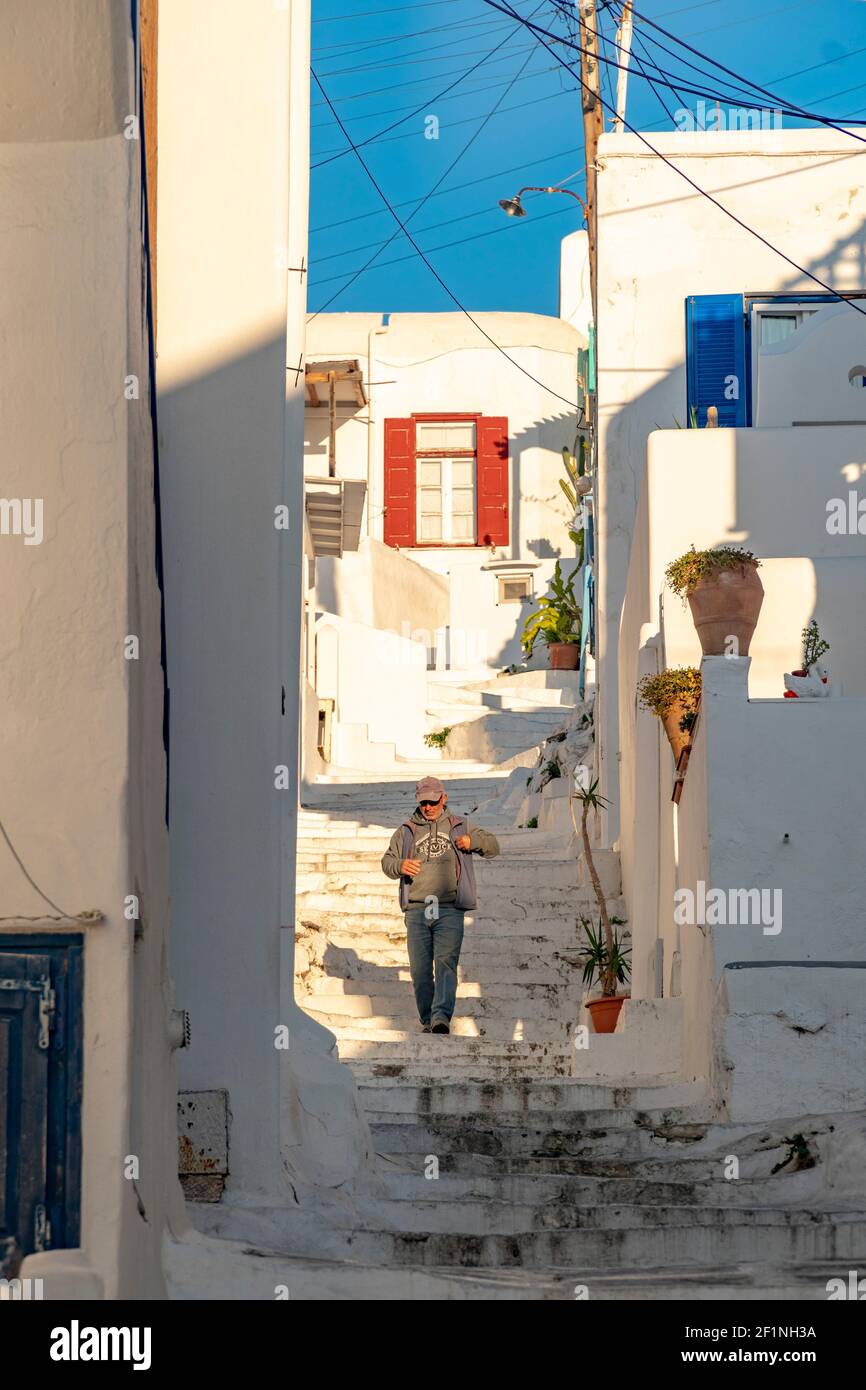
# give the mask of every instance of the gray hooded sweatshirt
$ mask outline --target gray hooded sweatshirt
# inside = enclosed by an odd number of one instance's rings
[[[381,862],[383,871],[389,878],[401,880],[401,907],[421,903],[433,895],[442,903],[455,903],[458,898],[458,880],[471,877],[470,899],[457,905],[474,906],[474,876],[471,872],[471,854],[478,853],[485,857],[494,857],[501,852],[496,836],[471,824],[464,818],[448,811],[447,806],[436,821],[428,821],[417,807],[409,820],[395,831]],[[401,865],[405,857],[420,860],[421,868],[413,880],[401,876]],[[470,835],[470,849],[467,853],[456,850],[452,838]],[[405,853],[406,825],[411,829],[413,846]]]

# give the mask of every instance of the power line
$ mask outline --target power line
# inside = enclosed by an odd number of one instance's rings
[[[314,57],[319,57],[327,53],[332,53],[336,50],[346,50],[367,52],[375,48],[406,41],[410,39],[436,33],[479,28],[487,30],[499,23],[493,16],[483,16],[478,18],[447,22],[404,34],[394,34],[375,39],[370,39],[359,41],[355,38],[315,48],[313,52]]]
[[[750,93],[737,94],[736,99],[741,100],[744,96],[759,110],[777,111],[782,114],[808,119],[835,129],[844,134],[862,143],[866,143],[866,139],[837,124],[838,118],[823,116],[792,104],[784,104],[786,100],[754,84],[754,89],[771,97],[776,104],[773,108],[762,104]],[[528,24],[526,20],[520,20],[538,37],[544,35],[556,42],[580,52],[586,51],[579,44],[554,33],[535,24]],[[731,101],[731,94],[709,90],[686,84],[678,77],[684,90],[700,97],[708,98],[713,101]],[[625,65],[599,54],[598,61],[622,69]],[[676,91],[669,79],[672,75],[666,73],[664,78],[660,77],[656,79],[660,84],[668,87],[672,90]],[[516,13],[512,10],[504,8],[497,4],[492,4],[492,8],[499,9],[503,13]],[[549,45],[545,44],[551,53],[560,61],[559,55]],[[694,64],[689,63],[677,55],[673,55],[688,66],[695,68]],[[714,78],[709,74],[702,72],[702,75],[710,78],[718,83],[720,79]],[[658,46],[664,48],[656,39],[650,40]],[[707,59],[716,66],[723,67],[714,60]],[[654,64],[660,74],[665,71]],[[632,10],[636,18],[641,18],[636,11]],[[490,0],[484,0],[484,3],[490,3]],[[721,85],[731,86],[726,82]],[[698,50],[690,50],[698,54]],[[701,72],[700,68],[695,70]],[[731,71],[725,68],[726,72]]]
[[[432,46],[423,46],[406,54],[398,55],[391,61],[378,60],[367,63],[356,63],[340,69],[332,69],[322,73],[323,77],[329,78],[371,71],[386,71],[390,69],[428,63],[447,62],[453,55],[449,53],[441,54],[440,49],[461,47],[463,56],[470,56],[487,51],[486,49],[464,50],[465,36]],[[489,33],[494,33],[508,27],[501,23],[491,26]],[[484,35],[472,35],[479,38]],[[350,55],[341,55],[343,58]]]
[[[315,69],[311,69],[314,80],[327,101],[349,144],[369,179],[411,246],[455,305],[473,324],[487,341],[521,373],[552,396],[564,403],[571,409],[579,411],[581,407],[577,403],[562,396],[532,374],[506,352],[481,325],[449,287],[402,221],[375,177],[357,145],[353,142],[316,73]],[[525,23],[521,16],[517,16],[521,23]]]
[[[710,202],[743,229],[784,260],[793,268],[831,294],[849,304],[860,314],[866,316],[866,311],[855,304],[853,300],[847,300],[833,287],[793,260],[755,229],[741,219],[706,190],[702,188],[687,174],[652,145],[643,134],[623,118],[623,125],[641,141],[654,156],[660,159],[683,179],[698,193]],[[539,40],[577,80],[582,88],[586,86],[583,80],[566,61],[559,56],[539,34]],[[495,0],[482,0],[491,8],[503,9]],[[534,32],[536,27],[528,20],[521,18],[521,23]],[[604,107],[609,105],[597,91],[596,97]],[[503,10],[504,13],[516,14],[513,9]]]
[[[440,105],[446,102],[460,101],[469,96],[495,90],[499,87],[508,85],[510,79],[504,78],[491,82],[487,81],[482,83],[471,82],[464,84],[464,90],[441,98]],[[361,113],[352,117],[356,121],[374,119],[412,109],[412,103],[393,108]],[[534,80],[549,72],[559,71],[558,65],[550,65],[519,79],[520,82]],[[334,124],[330,118],[322,121],[311,123],[311,130],[329,128]]]
[[[549,102],[569,94],[567,89],[561,89],[550,93],[546,93],[541,96],[497,110],[494,114],[503,115],[543,103]],[[382,139],[375,136],[373,140],[360,143],[389,143],[400,140],[417,138],[418,133],[417,129],[412,129],[399,135],[391,135]],[[448,129],[452,130],[459,126],[476,121],[482,117],[477,113],[471,116],[461,118],[450,122]],[[503,100],[508,93],[507,89],[502,95]],[[333,147],[329,152],[333,154],[337,147]],[[530,52],[529,59],[534,55]]]
[[[449,226],[478,217],[495,213],[501,218],[501,210],[496,203],[436,223],[416,228],[416,233],[419,234]],[[319,266],[329,260],[336,259],[375,248],[384,249],[394,238],[386,239],[330,253],[323,256],[318,255],[311,259],[313,266]],[[555,186],[562,186],[563,181],[556,181]],[[431,191],[427,198],[435,196],[435,192]],[[585,176],[585,170],[581,170],[580,174]],[[395,203],[394,207],[401,206]],[[434,185],[434,190],[438,186]],[[412,202],[417,200],[408,200]]]
[[[417,3],[403,4],[399,6],[363,12],[354,12],[347,15],[343,15],[313,19],[312,24],[337,22],[345,24],[348,20],[386,14],[401,14],[408,10],[423,8],[441,8],[444,4],[458,3],[458,0],[421,0]]]
[[[451,194],[512,173],[519,173],[545,161],[558,159],[576,153],[576,149],[573,147],[566,150],[541,156],[536,160],[526,162],[476,178],[430,195],[434,197],[448,196]],[[310,229],[311,235],[362,220],[385,215],[385,209],[381,208],[366,213],[356,214],[348,218],[342,218],[332,223],[319,225]],[[414,197],[393,204],[397,208],[408,206],[416,202]]]
[[[635,10],[632,6],[634,13],[641,21],[697,56],[742,84],[750,86],[757,92],[769,97],[774,101],[778,103],[782,101],[773,91],[754,82],[706,55],[685,41],[679,38]],[[835,124],[833,119],[824,117],[805,111],[801,108],[795,110],[789,114],[797,114],[806,119],[810,119],[829,126],[841,132],[862,143],[866,143],[863,137],[857,135],[853,132]],[[514,13],[510,10],[503,10],[502,13]],[[485,4],[490,0],[484,0]],[[500,8],[498,5],[492,8]]]
[[[427,100],[413,111],[376,134],[358,142],[360,147],[378,140],[395,128],[423,111],[455,87],[466,77],[485,63],[508,42],[514,32],[513,27],[504,38],[481,58],[436,96]],[[311,165],[311,169],[318,168],[344,156],[348,151],[342,151],[330,154],[327,158],[321,159]],[[343,124],[329,100],[327,101],[340,127],[344,129]],[[316,77],[317,82],[324,95],[324,90]]]
[[[743,92],[743,84],[751,85],[753,91],[769,96],[776,104],[774,108],[765,107],[756,102],[752,93],[746,93],[748,100],[755,104],[756,109],[776,111],[780,113],[814,121],[828,126],[862,143],[866,143],[866,139],[845,128],[838,124],[838,118],[822,116],[793,105],[779,104],[785,103],[785,99],[734,72],[703,53],[639,13],[632,4],[632,11],[635,19],[640,19],[713,66],[733,77],[740,85],[740,91]],[[519,17],[522,24],[538,37],[543,34],[553,41],[580,52],[584,52],[580,44],[554,33],[535,24],[528,24],[524,17]],[[713,76],[665,46],[652,36],[647,36],[651,42],[664,51],[672,54],[676,59],[705,77],[718,83],[719,79]],[[685,89],[693,94],[716,101],[730,101],[730,95],[688,86],[678,77]],[[495,3],[489,6],[503,13],[517,17],[517,13],[512,7],[506,8]],[[625,66],[599,54],[598,61],[616,67]],[[573,6],[575,0],[557,0],[557,8],[562,9]],[[561,62],[559,55],[545,43],[545,47]],[[670,81],[664,81],[663,85],[673,88]],[[598,31],[586,26],[590,31],[598,36]],[[664,71],[654,63],[660,74]],[[666,73],[666,77],[674,76]],[[812,0],[805,0],[807,4]],[[483,1],[489,4],[490,0]],[[722,83],[728,86],[732,84]]]
[[[427,248],[430,253],[463,246],[468,243],[495,235],[509,233],[516,234],[514,221],[509,219],[499,227]],[[571,207],[563,206],[533,217],[532,226],[550,218],[563,216],[574,211]],[[415,259],[415,252],[408,253],[379,263],[373,268],[377,270]],[[346,271],[311,282],[310,289],[344,278],[353,272]],[[527,233],[532,227],[524,229]]]
[[[442,185],[459,162],[482,133],[510,91],[518,77],[522,74],[537,52],[537,47],[533,46],[532,50],[523,61],[517,72],[513,74],[511,84],[497,98],[492,109],[484,118],[459,152],[439,177],[433,186],[406,218],[406,226],[422,210],[432,196]],[[340,287],[317,313],[325,310],[369,268],[382,252],[400,233],[396,229],[387,241],[376,248],[373,255],[352,277],[346,285]],[[531,13],[530,18],[543,9],[547,0],[541,0]],[[519,29],[512,29],[512,35],[518,33]]]

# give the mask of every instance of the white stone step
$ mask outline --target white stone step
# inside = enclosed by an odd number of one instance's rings
[[[546,1118],[555,1113],[567,1127],[578,1128],[588,1112],[605,1112],[607,1125],[633,1124],[632,1110],[643,1113],[676,1111],[691,1121],[701,1116],[710,1118],[705,1087],[697,1082],[658,1086],[620,1087],[565,1078],[550,1081],[528,1080],[505,1081],[489,1085],[472,1081],[445,1082],[428,1086],[412,1084],[383,1077],[361,1083],[359,1090],[365,1109],[372,1113],[405,1116],[413,1119],[420,1115],[441,1117],[470,1115],[475,1119],[490,1114],[497,1124],[522,1121],[528,1116],[540,1111]]]
[[[576,865],[565,861],[551,861],[541,864],[525,861],[514,861],[504,857],[481,866],[475,865],[476,881],[479,891],[512,889],[531,900],[537,890],[552,888],[567,890],[574,894],[578,892]],[[374,891],[384,885],[390,891],[398,881],[384,874],[380,863],[350,863],[329,864],[326,870],[313,870],[299,865],[298,884],[299,894],[316,893],[343,893],[348,885],[362,892],[368,889]]]
[[[434,1266],[392,1268],[360,1261],[314,1258],[272,1252],[266,1238],[258,1245],[250,1240],[214,1243],[200,1238],[166,1241],[165,1258],[169,1297],[174,1300],[249,1301],[273,1302],[275,1288],[288,1288],[292,1301],[574,1301],[576,1286],[586,1286],[593,1301],[825,1301],[827,1279],[838,1275],[838,1261],[791,1264],[779,1268],[758,1262],[738,1263],[720,1269],[717,1263],[670,1267],[651,1265],[639,1271],[589,1267],[584,1261],[570,1268],[462,1268]],[[193,1207],[196,1223],[206,1230],[215,1222],[215,1212]]]
[[[691,1266],[728,1265],[750,1260],[777,1264],[833,1260],[837,1269],[857,1268],[866,1253],[866,1219],[848,1212],[745,1210],[728,1207],[706,1208],[666,1203],[649,1207],[633,1204],[554,1207],[540,1218],[537,1211],[517,1208],[508,1232],[468,1232],[461,1228],[461,1203],[454,1203],[450,1230],[443,1210],[426,1212],[427,1227],[407,1230],[382,1229],[383,1217],[392,1222],[413,1211],[412,1204],[386,1203],[379,1211],[371,1201],[366,1225],[324,1228],[319,1220],[302,1223],[295,1208],[234,1208],[230,1225],[250,1247],[276,1256],[281,1246],[299,1256],[323,1255],[393,1268],[441,1267],[502,1269],[517,1266],[534,1270],[572,1269],[638,1272],[657,1264],[678,1268],[683,1279]],[[198,1208],[196,1222],[218,1235],[225,1229],[226,1213],[216,1204],[209,1210]]]
[[[488,884],[484,893],[479,895],[479,906],[469,914],[477,921],[493,921],[503,918],[529,921],[535,912],[548,919],[559,910],[564,918],[573,919],[579,901],[575,889],[548,885],[540,886],[522,902],[523,895],[509,894],[506,886]],[[372,885],[369,889],[345,894],[347,911],[354,913],[385,913],[398,901],[396,880],[387,881],[383,874],[381,891],[377,891]],[[296,897],[298,917],[315,912],[335,914],[335,895],[327,892],[301,890]],[[583,903],[589,901],[584,894]]]
[[[549,1042],[509,1041],[496,1042],[487,1039],[449,1035],[446,1040],[448,1045],[447,1056],[441,1051],[442,1035],[422,1034],[417,1024],[413,1029],[400,1032],[390,1041],[373,1041],[366,1036],[358,1039],[340,1038],[338,1045],[342,1060],[353,1059],[367,1067],[386,1068],[406,1065],[431,1066],[456,1066],[476,1061],[482,1065],[504,1063],[513,1064],[516,1075],[526,1063],[550,1060],[551,1064],[570,1062],[570,1049]]]
[[[480,1026],[500,1025],[512,1032],[519,1022],[544,1020],[557,1024],[570,1018],[573,1022],[577,1022],[582,1000],[583,988],[578,977],[571,986],[538,986],[539,993],[531,993],[528,988],[524,993],[505,996],[485,990],[482,994],[463,984],[458,984],[454,1019],[477,1019]],[[390,992],[372,995],[315,992],[302,1000],[306,1011],[339,1022],[352,1021],[358,1023],[367,1019],[402,1020],[408,1028],[418,1017],[411,987],[407,987],[399,993]]]
[[[567,1043],[571,1025],[567,1019],[533,1016],[523,1013],[511,1019],[481,1014],[461,1012],[460,1001],[450,1024],[451,1035],[470,1037],[478,1036],[505,1041],[518,1041],[527,1039],[557,1041],[563,1046]],[[316,1010],[306,1005],[305,1012],[336,1034],[338,1039],[368,1037],[381,1041],[396,1040],[408,1031],[413,1017],[408,1013],[352,1017],[348,1023],[344,1014]]]

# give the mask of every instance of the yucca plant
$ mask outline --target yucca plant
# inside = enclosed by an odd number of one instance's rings
[[[588,831],[588,817],[590,810],[600,811],[609,804],[598,792],[598,779],[594,779],[586,788],[576,784],[575,799],[581,802],[581,821],[580,832],[585,860],[599,909],[600,924],[608,951],[612,951],[614,943],[612,927],[605,897],[594,862]],[[574,813],[572,807],[572,819],[574,824]],[[571,808],[571,797],[569,803]]]
[[[583,984],[590,987],[598,978],[604,998],[616,996],[618,986],[627,984],[631,971],[630,961],[631,949],[624,946],[617,927],[623,925],[622,920],[614,917],[609,940],[601,925],[596,926],[590,919],[581,916],[580,923],[587,942],[580,947],[578,954],[579,962],[583,967]]]

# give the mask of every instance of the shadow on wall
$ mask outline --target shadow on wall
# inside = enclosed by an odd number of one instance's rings
[[[613,517],[606,543],[607,577],[602,576],[604,605],[610,630],[620,627],[623,595],[618,588],[627,574],[627,587],[642,583],[643,621],[657,622],[657,595],[648,593],[649,574],[639,571],[648,558],[645,535],[640,535],[642,495],[646,484],[647,438],[652,429],[667,430],[684,425],[687,415],[684,343],[682,361],[678,368],[668,371],[648,390],[632,399],[606,421],[604,468],[606,490],[605,511]],[[765,558],[803,554],[788,547],[786,517],[791,519],[793,532],[802,531],[797,512],[805,505],[792,472],[790,487],[768,488],[759,468],[736,467],[734,510],[727,527],[722,526],[711,544],[740,544]],[[855,265],[860,289],[866,289],[866,229],[862,223],[854,232],[837,240],[827,254],[815,260],[809,268],[830,285],[837,281],[852,282]],[[791,273],[772,293],[821,293],[820,287]],[[812,615],[822,624],[832,625],[832,614],[823,611],[821,575],[816,573],[816,603]],[[608,691],[616,689],[618,656],[608,642],[608,659],[605,672]],[[838,479],[842,496],[852,484],[847,474]],[[641,371],[653,374],[655,367],[642,365]],[[816,415],[817,405],[811,402],[809,416]],[[866,356],[866,321],[864,317],[864,360]]]

